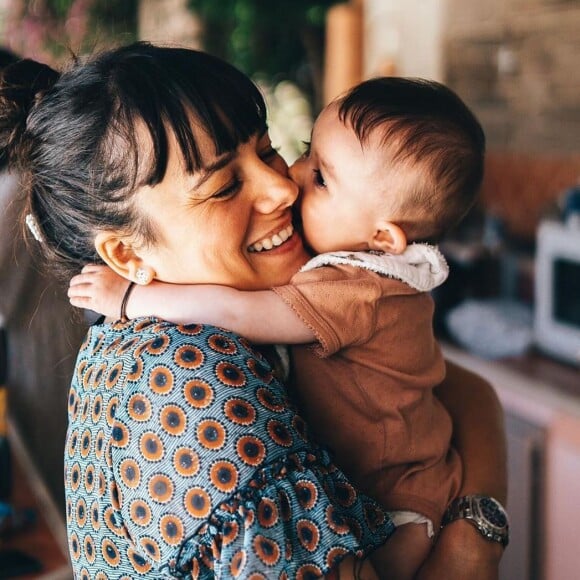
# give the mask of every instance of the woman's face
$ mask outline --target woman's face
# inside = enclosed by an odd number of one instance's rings
[[[297,186],[288,178],[288,166],[272,147],[269,137],[267,133],[255,136],[232,152],[217,157],[212,141],[204,134],[197,136],[205,168],[192,174],[185,171],[180,153],[175,141],[171,143],[167,173],[162,182],[153,187],[145,186],[138,191],[134,199],[138,210],[150,223],[157,237],[156,242],[135,250],[144,264],[154,271],[157,280],[174,283],[207,283],[224,285],[247,290],[268,288],[286,283],[308,258],[299,235],[293,232],[291,208],[298,194]]]

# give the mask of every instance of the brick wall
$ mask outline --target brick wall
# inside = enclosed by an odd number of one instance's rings
[[[470,104],[481,120],[486,130],[490,148],[524,152],[563,153],[580,151],[580,1],[574,0],[448,0],[443,48],[444,80]]]

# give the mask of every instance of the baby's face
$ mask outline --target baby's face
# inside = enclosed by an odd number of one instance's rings
[[[343,124],[338,117],[338,106],[331,105],[322,111],[314,125],[309,150],[290,168],[290,175],[300,188],[300,209],[306,242],[317,253],[342,250],[355,251],[368,249],[368,243],[377,229],[380,194],[377,189],[384,175],[384,153],[379,145],[378,136],[373,140],[373,135],[363,148],[352,128]]]

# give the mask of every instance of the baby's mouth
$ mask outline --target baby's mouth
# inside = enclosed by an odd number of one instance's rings
[[[290,224],[270,237],[261,240],[249,246],[247,251],[254,253],[266,251],[270,250],[275,247],[279,246],[289,239],[292,235],[294,231],[293,225]]]

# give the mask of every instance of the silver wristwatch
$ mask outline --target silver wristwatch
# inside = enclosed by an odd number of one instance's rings
[[[444,515],[442,521],[442,527],[458,519],[466,519],[487,539],[498,542],[505,547],[509,542],[509,522],[507,513],[501,504],[495,499],[491,497],[482,495],[469,495],[457,498],[451,502]]]

